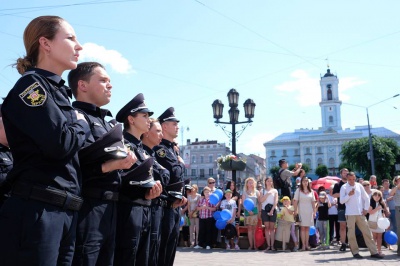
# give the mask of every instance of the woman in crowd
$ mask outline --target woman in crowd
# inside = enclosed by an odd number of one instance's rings
[[[245,210],[244,214],[245,216],[245,226],[246,224],[248,230],[249,250],[255,249],[256,245],[255,244],[255,228],[258,222],[259,213],[258,206],[260,194],[256,189],[256,182],[254,178],[250,177],[245,180],[245,184],[242,197],[243,204],[245,200],[248,199],[252,200],[254,204],[254,206],[253,210]]]
[[[8,179],[13,182],[13,190],[11,196],[4,204],[0,212],[0,265],[70,265],[73,257],[78,213],[83,201],[80,197],[82,180],[77,153],[84,144],[90,133],[90,129],[83,115],[75,111],[71,105],[69,98],[71,94],[70,88],[64,86],[65,81],[61,77],[65,70],[75,69],[82,48],[71,25],[60,17],[54,16],[41,16],[32,20],[25,29],[23,38],[27,56],[17,59],[16,68],[22,76],[10,91],[2,106],[2,117],[9,144],[14,160],[14,167],[8,175]]]
[[[190,247],[198,246],[199,223],[199,220],[197,206],[198,202],[201,197],[201,196],[198,192],[198,187],[196,184],[192,184],[192,189],[188,195],[187,200],[188,198],[188,209],[190,224],[189,230],[190,232],[190,243],[191,243]]]
[[[301,183],[299,187],[296,191],[293,200],[294,200],[294,204],[295,215],[299,214],[300,224],[300,236],[302,243],[302,251],[310,250],[309,243],[309,228],[314,225],[314,220],[316,213],[316,201],[313,190],[311,188],[308,178],[304,176],[301,180]]]
[[[226,190],[229,189],[232,191],[232,199],[235,200],[236,204],[237,208],[238,207],[237,211],[235,215],[235,225],[237,232],[238,237],[240,235],[239,228],[240,224],[241,206],[242,203],[240,194],[237,190],[235,181],[228,181],[226,185]]]
[[[400,256],[400,176],[395,176],[393,180],[393,186],[395,186],[391,189],[390,196],[393,196],[393,199],[395,203],[395,209],[396,213],[395,217],[396,221],[397,231],[396,233],[398,237],[397,248],[397,255]]]
[[[277,212],[276,210],[278,202],[278,192],[273,186],[273,181],[272,177],[267,177],[265,180],[265,189],[261,191],[261,195],[259,200],[261,204],[261,215],[262,221],[265,227],[265,234],[266,242],[267,246],[265,251],[271,250],[275,250],[274,246],[275,238],[275,225],[277,216]]]
[[[386,205],[383,199],[382,194],[379,190],[375,190],[372,194],[370,201],[370,206],[368,211],[369,215],[368,222],[374,222],[377,226],[377,223],[378,219],[384,217],[384,210],[386,210]],[[382,237],[384,231],[385,233],[385,229],[382,229],[376,226],[375,228],[374,228],[370,226],[371,231],[379,254],[383,255],[381,251],[382,241]]]

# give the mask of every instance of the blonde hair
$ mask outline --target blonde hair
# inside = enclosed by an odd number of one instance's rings
[[[248,183],[251,179],[253,182],[253,191],[251,192],[255,192],[256,190],[256,182],[255,178],[251,177],[250,177],[246,179],[245,182],[244,191],[245,189],[246,194],[249,194],[248,191],[249,193],[248,188]]]
[[[192,184],[194,185],[191,185],[193,190],[196,190],[197,193],[198,189],[198,186],[196,184]]]
[[[24,31],[23,37],[26,54],[23,58],[18,58],[15,66],[21,75],[25,73],[27,69],[31,68],[36,66],[39,56],[39,49],[40,45],[39,40],[42,36],[49,40],[53,40],[55,36],[60,28],[60,24],[64,21],[61,17],[55,16],[41,16],[32,20],[27,26]]]
[[[206,191],[210,191],[211,193],[211,188],[207,186],[203,188],[203,192]]]
[[[215,183],[215,179],[211,177],[210,176],[207,180],[207,183],[211,182],[209,181],[214,181]]]
[[[398,175],[394,177],[393,182],[392,182],[394,186],[397,186],[397,183],[396,185],[398,179],[399,181],[400,177],[399,175]]]

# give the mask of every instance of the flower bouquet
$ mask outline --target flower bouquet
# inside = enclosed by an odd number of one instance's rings
[[[234,170],[239,171],[243,171],[246,167],[246,162],[243,160],[232,154],[229,154],[229,155],[218,157],[217,160],[219,168],[226,171],[230,171]]]

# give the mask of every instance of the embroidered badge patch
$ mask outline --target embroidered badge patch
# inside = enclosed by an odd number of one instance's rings
[[[162,148],[158,150],[157,151],[158,156],[162,158],[166,156],[166,152],[164,148]]]
[[[45,102],[47,98],[47,94],[46,92],[37,81],[27,88],[21,93],[20,92],[19,96],[24,103],[29,106],[32,107],[42,106]]]

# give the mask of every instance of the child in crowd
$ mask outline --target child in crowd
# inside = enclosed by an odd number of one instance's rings
[[[213,236],[212,234],[215,220],[213,217],[213,213],[217,210],[214,204],[210,203],[209,198],[210,198],[211,190],[208,186],[203,189],[204,196],[198,202],[197,209],[199,212],[199,235],[198,240],[199,244],[195,248],[197,249],[203,247],[207,249],[211,249]]]
[[[377,223],[378,219],[381,218],[386,217],[384,216],[384,212],[386,209],[386,205],[384,201],[382,196],[382,192],[378,190],[374,191],[370,200],[369,215],[368,221],[374,222]],[[381,250],[383,232],[385,232],[385,230],[380,228],[376,226],[375,228],[371,228],[371,224],[370,227],[370,231],[372,232],[373,238],[376,244],[378,252],[380,255],[384,255]]]
[[[321,244],[319,248],[322,249],[329,249],[329,244],[327,244],[328,230],[329,215],[328,212],[331,205],[330,201],[328,199],[325,191],[321,191],[318,196],[319,200],[318,201],[318,218],[316,223],[318,232],[319,232],[320,238],[320,242]]]
[[[224,229],[227,231],[232,230],[235,232],[232,234],[229,231],[229,236],[228,238],[228,234],[225,235],[226,250],[230,250],[231,248],[232,240],[235,246],[235,250],[240,250],[239,246],[238,245],[238,238],[236,232],[235,223],[235,219],[237,211],[237,206],[235,200],[232,199],[232,191],[228,188],[225,192],[225,198],[221,203],[220,207],[222,210],[226,209],[230,211],[232,215],[230,220],[227,221],[227,228],[229,224],[233,225],[232,229]],[[231,235],[233,235],[233,239],[229,237]]]
[[[284,196],[281,200],[282,204],[283,202],[283,207],[281,211],[281,219],[282,219],[288,222],[291,222],[291,237],[295,244],[293,251],[298,251],[298,240],[297,235],[295,229],[295,225],[294,212],[294,208],[291,204],[291,200],[290,199],[288,196]]]

